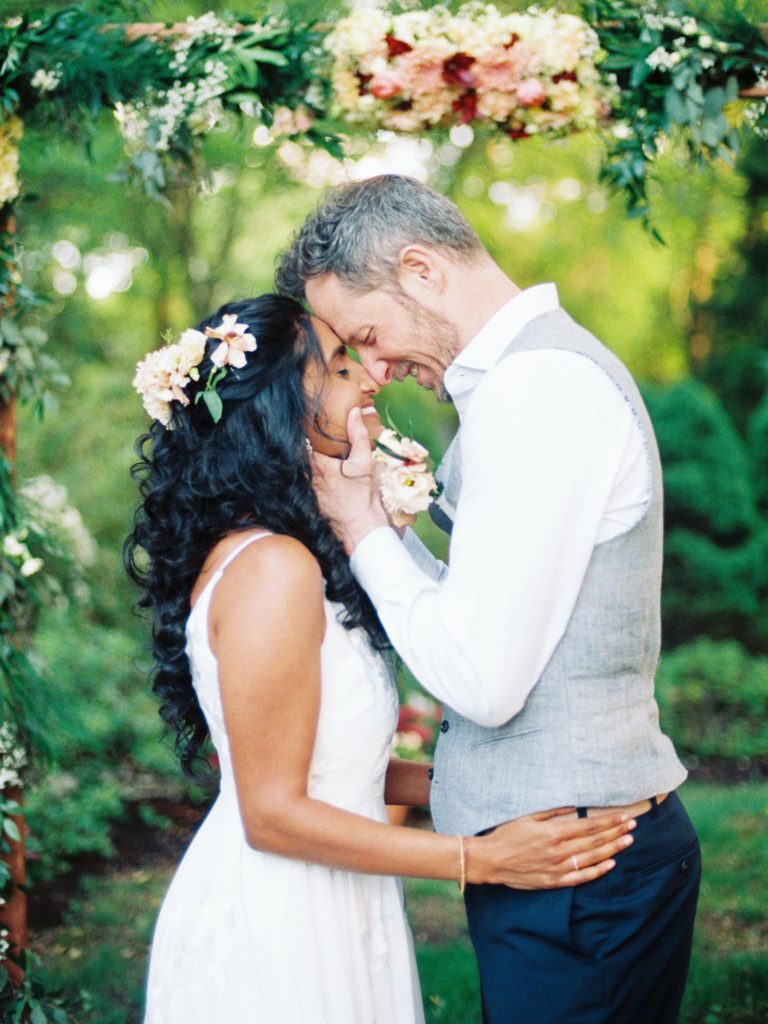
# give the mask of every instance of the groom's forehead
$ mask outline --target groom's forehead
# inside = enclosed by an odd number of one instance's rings
[[[306,297],[315,315],[330,326],[346,345],[353,346],[362,343],[373,326],[371,320],[372,302],[372,293],[355,292],[347,287],[333,274],[325,274],[320,277],[308,280],[305,290]]]

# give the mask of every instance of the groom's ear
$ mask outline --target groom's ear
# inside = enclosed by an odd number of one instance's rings
[[[445,289],[446,277],[443,257],[432,249],[412,242],[402,248],[398,256],[398,275],[399,283],[404,292],[421,303],[428,305],[430,299],[437,299]]]

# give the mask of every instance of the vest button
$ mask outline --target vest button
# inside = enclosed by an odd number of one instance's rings
[[[434,770],[435,769],[431,768],[428,771],[428,778],[431,782],[432,781],[434,777]]]
[[[680,864],[679,869],[680,873],[684,873],[688,872],[689,868],[689,861],[685,858]]]
[[[440,725],[440,731],[446,734],[450,727],[448,720],[443,720]]]

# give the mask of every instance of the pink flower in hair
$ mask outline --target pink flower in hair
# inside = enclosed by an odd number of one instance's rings
[[[211,360],[216,366],[223,367],[229,365],[236,368],[243,368],[246,363],[245,353],[253,351],[258,347],[255,337],[248,332],[248,325],[238,323],[236,314],[224,314],[221,324],[216,328],[206,327],[205,334],[208,338],[221,339],[221,343],[210,356]]]

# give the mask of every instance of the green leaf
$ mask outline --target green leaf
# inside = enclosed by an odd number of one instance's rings
[[[17,841],[21,841],[21,834],[19,829],[15,822],[10,818],[5,818],[2,823],[3,831],[11,840]]]
[[[689,108],[687,103],[681,94],[675,88],[669,88],[666,93],[664,103],[666,113],[672,123],[683,125],[689,123]]]
[[[209,391],[205,390],[202,394],[203,399],[214,422],[218,423],[221,418],[223,410],[222,400],[214,390]]]
[[[48,1024],[48,1019],[47,1015],[39,1003],[35,1002],[31,1007],[30,1020],[30,1024]]]
[[[289,61],[282,53],[265,49],[260,47],[252,47],[250,48],[237,48],[238,55],[255,62],[261,63],[265,63],[280,67],[284,67],[288,65]]]
[[[635,89],[645,81],[653,71],[646,62],[644,58],[635,61],[632,65],[630,77],[630,88]]]
[[[730,76],[726,81],[725,92],[725,101],[728,103],[735,101],[739,95],[740,88],[738,79],[734,76]]]
[[[708,90],[704,98],[704,114],[705,118],[713,118],[720,114],[726,102],[726,93],[724,89],[717,87]]]

